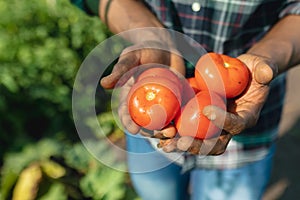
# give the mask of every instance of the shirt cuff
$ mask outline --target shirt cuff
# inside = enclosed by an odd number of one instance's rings
[[[289,2],[280,13],[279,16],[281,18],[285,17],[285,16],[293,14],[294,15],[300,15],[300,3],[299,1],[295,2],[296,1],[289,1]]]
[[[98,12],[100,0],[71,0],[71,3],[75,5],[86,13],[92,16],[98,16],[99,14],[99,12]]]

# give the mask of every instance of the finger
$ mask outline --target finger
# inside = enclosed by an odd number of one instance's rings
[[[154,132],[154,136],[157,138],[171,138],[175,137],[175,136],[177,132],[176,127],[175,129],[174,125],[170,124],[161,130],[155,130]]]
[[[122,104],[121,104],[118,110],[118,114],[120,118],[120,120],[125,129],[129,132],[133,134],[137,134],[140,130],[140,126],[135,123],[131,118],[128,111],[127,105],[128,104],[124,103]]]
[[[147,129],[141,128],[139,132],[140,134],[146,137],[153,137],[153,131]]]
[[[229,133],[233,135],[235,135],[239,133],[246,128],[246,124],[244,119],[237,114],[231,113],[224,110],[216,106],[206,106],[202,111],[203,115],[204,115],[217,126],[221,129],[222,129]]]
[[[189,152],[193,154],[199,154],[200,149],[202,144],[202,140],[199,140],[189,136],[182,136],[184,137],[180,137],[177,142],[177,148],[182,151]]]
[[[164,152],[165,152],[169,153],[177,150],[177,144],[178,138],[171,138],[173,139],[168,139],[160,140],[159,145],[158,143],[158,148],[162,148]]]
[[[173,68],[176,73],[181,73],[179,74],[184,75],[186,72],[184,65],[185,65],[184,62],[183,58],[179,54],[173,53],[171,54],[170,65],[172,70]]]
[[[133,75],[127,73],[128,71],[139,64],[139,59],[137,55],[137,52],[131,52],[133,53],[129,53],[121,55],[119,59],[117,64],[114,67],[111,74],[101,79],[100,83],[102,86],[103,87],[109,89],[113,88],[117,83],[120,80],[120,85],[122,85]],[[122,80],[119,79],[121,79],[122,76]]]
[[[221,135],[217,138],[215,138],[204,140],[200,150],[199,154],[206,155],[219,155],[223,154],[226,150],[227,146],[229,142],[232,137],[232,135],[227,133],[223,132],[224,134]]]
[[[131,77],[126,83],[126,84],[122,86],[119,94],[119,102],[126,102],[128,98],[131,98],[127,95],[129,95],[130,91],[133,86],[135,81],[134,78],[135,77]]]
[[[166,137],[164,137],[162,133],[160,131],[154,130],[153,132],[153,136],[151,137],[161,139],[166,139]]]
[[[257,82],[261,84],[269,84],[271,80],[275,77],[276,73],[275,69],[272,68],[267,64],[263,62],[259,62],[255,67],[254,73],[254,77]]]
[[[136,134],[139,133],[140,129],[140,126],[135,123],[130,117],[131,116],[123,116],[121,119],[121,121],[123,125],[128,132],[132,134]]]

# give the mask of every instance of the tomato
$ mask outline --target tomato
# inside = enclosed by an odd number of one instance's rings
[[[231,57],[221,54],[213,53],[209,53],[202,56],[198,61],[196,65],[195,73],[195,77],[199,86],[200,90],[211,90],[227,98],[232,98],[236,97],[242,93],[247,87],[249,82],[250,76],[249,70],[247,66],[243,62],[236,58]]]
[[[146,77],[136,83],[131,89],[128,96],[128,105],[129,113],[133,121],[139,125],[147,129],[152,130],[159,130],[168,125],[173,120],[177,113],[180,109],[181,105],[181,94],[180,90],[177,85],[173,82],[165,78],[160,77],[156,77],[155,80],[151,77]]]
[[[190,87],[192,88],[195,93],[195,94],[199,92],[200,90],[200,89],[198,85],[197,81],[195,77],[189,77],[191,78],[187,78],[187,82],[188,81]]]
[[[212,92],[206,91],[200,91],[184,106],[181,112],[175,120],[175,125],[180,136],[191,136],[195,138],[200,139],[211,138],[217,136],[221,131],[221,129],[214,125],[207,117],[202,114],[203,107],[210,105],[214,105],[219,107],[225,110],[226,106],[224,100],[218,95]]]
[[[195,94],[199,92],[200,90],[197,84],[195,77],[189,77],[191,78],[187,78],[183,81],[182,82],[183,87],[182,94],[182,104],[185,105],[189,100],[195,96]]]
[[[171,81],[181,89],[182,89],[182,85],[180,80],[178,76],[170,69],[165,67],[153,67],[151,68],[150,68],[141,73],[138,77],[137,82],[145,78],[151,77],[155,79],[158,77],[161,77],[166,78]]]

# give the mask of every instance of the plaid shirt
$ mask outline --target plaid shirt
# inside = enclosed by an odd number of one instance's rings
[[[289,14],[300,14],[300,1],[284,0],[192,0],[173,0],[175,9],[172,9],[168,1],[160,0],[145,0],[146,3],[153,12],[167,28],[175,29],[177,25],[170,12],[176,12],[184,33],[194,39],[208,51],[226,54],[235,57],[245,52],[255,43],[262,38],[267,31],[281,18]],[[250,162],[262,159],[268,153],[268,149],[276,138],[284,100],[285,92],[285,75],[283,74],[272,81],[270,94],[257,124],[254,128],[248,129],[242,133],[234,137],[229,144],[225,153],[219,156],[194,157],[194,156],[185,157],[185,162],[182,157],[176,157],[176,155],[166,154],[166,156],[171,158],[184,165],[188,169],[196,166],[204,168],[231,168],[243,165]],[[196,2],[200,4],[200,11],[194,11],[191,6]]]
[[[182,32],[195,40],[205,48],[209,52],[211,51],[226,54],[235,57],[245,52],[255,43],[260,40],[269,29],[281,18],[289,14],[300,14],[300,1],[294,0],[173,0],[174,9],[170,7],[171,0],[144,0],[145,4],[167,28],[176,29],[179,25]],[[285,73],[272,81],[270,94],[256,126],[234,137],[230,143],[225,153],[219,156],[196,157],[192,156],[184,157],[174,153],[164,154],[168,157],[183,165],[187,169],[197,166],[207,168],[230,168],[242,165],[262,158],[268,153],[268,149],[277,136],[279,123],[285,94]],[[199,3],[200,7],[200,11],[193,11],[192,6],[194,2]],[[71,0],[82,8],[84,0]],[[155,147],[157,142],[155,139],[150,139]],[[174,16],[178,17],[180,25],[174,20]]]

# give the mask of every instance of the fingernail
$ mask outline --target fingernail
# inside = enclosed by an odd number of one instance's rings
[[[210,113],[207,117],[208,119],[212,121],[216,119],[216,114],[214,113]]]
[[[211,111],[211,109],[204,108],[203,110],[203,114],[210,120],[212,121],[216,119],[216,114],[215,113]]]
[[[271,67],[265,64],[261,64],[257,66],[255,72],[255,77],[256,81],[262,84],[267,84],[273,79],[274,75],[274,73]]]

